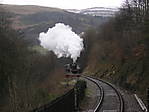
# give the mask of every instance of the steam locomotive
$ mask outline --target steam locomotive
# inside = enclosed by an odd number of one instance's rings
[[[73,64],[66,64],[65,67],[65,71],[68,73],[74,74],[78,74],[82,71],[81,70],[80,66],[76,63],[71,63]]]

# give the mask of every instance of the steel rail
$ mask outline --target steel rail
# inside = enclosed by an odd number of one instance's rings
[[[100,81],[107,84],[108,85],[114,89],[118,96],[120,103],[120,105],[119,112],[124,112],[124,102],[123,98],[121,94],[116,88],[115,86],[110,83],[100,79],[97,79]]]
[[[93,111],[94,112],[98,112],[99,108],[100,108],[103,101],[104,95],[104,91],[102,86],[96,81],[95,82],[96,79],[90,77],[82,76],[82,77],[91,81],[97,85],[99,87],[100,91],[100,97],[99,101],[97,105]]]
[[[123,98],[121,94],[116,88],[115,86],[110,83],[100,79],[89,76],[88,76],[85,78],[97,80],[104,83],[108,85],[112,88],[113,88],[113,89],[116,93],[119,99],[120,103],[119,112],[124,112],[124,102]],[[102,92],[103,91],[104,91],[103,88],[102,86]],[[98,108],[96,111],[93,112],[97,112]],[[100,86],[101,88],[101,85],[97,84]],[[99,107],[101,105],[100,103]],[[96,80],[95,82],[97,83]],[[103,96],[104,96],[104,95],[103,94]],[[103,99],[102,98],[102,100],[103,100]],[[104,93],[104,92],[103,92],[103,93]]]

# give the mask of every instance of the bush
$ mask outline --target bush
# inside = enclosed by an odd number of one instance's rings
[[[85,95],[86,83],[87,82],[83,80],[79,80],[79,82],[78,80],[75,86],[77,89],[77,97],[78,101],[77,99],[78,103],[78,105],[81,101],[81,99],[82,101]]]

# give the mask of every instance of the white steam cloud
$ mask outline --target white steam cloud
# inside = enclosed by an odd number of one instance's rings
[[[49,51],[53,51],[58,58],[63,57],[69,57],[73,59],[73,63],[74,62],[76,61],[79,56],[80,58],[80,54],[83,49],[83,39],[79,37],[76,33],[73,32],[71,27],[62,23],[56,23],[54,27],[50,28],[49,29],[46,33],[43,32],[39,34],[40,45],[49,50]]]

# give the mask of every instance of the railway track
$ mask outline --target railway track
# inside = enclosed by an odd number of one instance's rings
[[[91,77],[82,77],[85,78],[93,82],[99,87],[100,91],[100,96],[98,101],[99,101],[94,110],[92,111],[95,112],[124,112],[124,102],[122,96],[118,90],[110,83],[106,82],[102,80]]]

